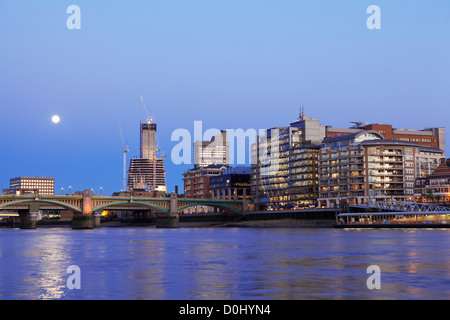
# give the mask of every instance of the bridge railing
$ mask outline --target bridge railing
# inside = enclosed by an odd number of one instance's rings
[[[383,209],[392,210],[404,211],[425,212],[441,212],[446,211],[450,212],[450,208],[433,204],[430,204],[413,202],[395,201],[396,200],[388,201],[378,201],[372,200],[367,203],[369,208]]]

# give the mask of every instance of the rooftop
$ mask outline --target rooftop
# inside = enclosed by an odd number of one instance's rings
[[[357,137],[362,134],[372,133],[379,136],[380,138],[384,139],[383,135],[377,131],[373,130],[369,130],[365,131],[359,131],[347,134],[340,135],[332,137],[328,137],[323,140],[323,143],[328,143],[338,141],[353,139]]]

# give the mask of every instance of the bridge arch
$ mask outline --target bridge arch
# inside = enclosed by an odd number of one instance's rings
[[[37,200],[33,199],[25,199],[21,200],[18,200],[7,202],[0,204],[0,208],[5,208],[9,206],[22,205],[28,204],[30,203],[34,203],[51,204],[60,206],[78,213],[82,212],[82,209],[78,207],[62,202],[54,200],[42,199]]]
[[[168,213],[169,211],[165,208],[152,203],[140,202],[130,202],[134,205],[138,205],[143,207],[147,207],[159,213]],[[109,207],[116,206],[123,206],[128,205],[131,203],[128,201],[115,201],[117,202],[113,202],[100,205],[93,208],[93,212],[106,209]]]

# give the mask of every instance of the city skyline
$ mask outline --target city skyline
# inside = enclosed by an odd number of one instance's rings
[[[81,0],[0,0],[0,257],[0,300],[136,300],[155,301],[154,315],[161,311],[169,318],[238,316],[283,318],[298,317],[298,300],[419,300],[450,299],[450,256],[446,254],[450,245],[450,155],[448,151],[450,108],[450,1],[328,0],[205,0],[131,1]]]
[[[142,94],[151,112],[155,112],[159,143],[168,156],[176,143],[171,141],[171,133],[179,127],[193,132],[194,121],[202,120],[205,128],[232,129],[264,129],[286,125],[297,118],[299,105],[304,104],[306,114],[334,127],[349,127],[351,121],[390,124],[397,128],[447,127],[450,76],[450,44],[445,39],[449,24],[449,3],[435,0],[432,6],[418,3],[406,5],[377,1],[382,13],[381,30],[369,30],[366,26],[368,2],[351,1],[344,4],[328,3],[324,5],[292,2],[272,4],[253,2],[219,2],[213,6],[201,1],[188,4],[176,1],[177,11],[169,4],[137,2],[132,5],[76,2],[81,9],[81,30],[69,30],[66,25],[68,3],[2,1],[0,5],[0,40],[6,45],[2,49],[0,104],[4,121],[1,127],[3,153],[0,184],[7,189],[10,178],[21,176],[47,176],[55,178],[55,194],[71,186],[73,191],[103,187],[103,194],[110,194],[122,188],[123,148],[118,127],[121,126],[130,151],[126,160],[139,155],[139,123],[146,118],[139,98]],[[165,163],[168,192],[182,186],[182,173],[192,166],[172,164],[169,156]],[[60,115],[60,123],[51,123],[51,116]]]

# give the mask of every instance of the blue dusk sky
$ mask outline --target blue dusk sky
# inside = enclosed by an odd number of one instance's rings
[[[446,137],[449,142],[450,60],[450,2],[446,0],[414,1],[353,0],[347,1],[255,0],[75,1],[46,1],[0,0],[0,136],[1,150],[0,187],[9,188],[9,179],[18,176],[46,176],[55,178],[56,194],[72,185],[72,191],[103,188],[103,195],[122,189],[123,149],[119,126],[129,144],[128,158],[139,155],[139,123],[147,118],[139,97],[143,96],[150,113],[155,113],[160,147],[165,150],[168,192],[178,185],[182,191],[182,173],[191,165],[175,165],[170,158],[171,150],[178,142],[171,142],[171,133],[179,127],[193,132],[194,121],[203,121],[203,129],[261,129],[287,125],[298,117],[299,105],[304,104],[306,114],[334,127],[350,127],[352,121],[392,124],[396,128],[422,129],[428,127],[446,127]],[[381,11],[381,29],[370,30],[365,23],[371,15],[365,12],[370,5],[378,5]],[[70,15],[66,12],[69,5],[78,5],[81,11],[81,29],[68,29],[66,22]],[[61,115],[61,123],[50,122],[53,114]]]

